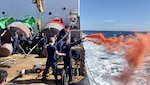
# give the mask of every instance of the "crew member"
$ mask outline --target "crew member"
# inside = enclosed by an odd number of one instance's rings
[[[12,54],[14,54],[18,52],[19,45],[19,41],[17,32],[15,32],[15,35],[13,37],[13,50]]]
[[[77,40],[79,41],[69,43],[69,40],[70,39],[66,38],[64,39],[64,43],[62,47],[62,52],[67,54],[65,55],[67,56],[63,57],[64,61],[64,69],[66,70],[69,71],[69,82],[72,81],[72,60],[71,51],[71,47],[81,43],[81,40]],[[67,70],[67,66],[68,66],[68,70]],[[84,39],[83,37],[82,39]]]
[[[39,47],[38,53],[40,57],[42,54],[42,50],[46,47],[47,41],[47,37],[43,34],[45,33],[41,33],[40,39],[42,39],[38,44],[38,49]]]
[[[27,40],[25,36],[24,35],[23,33],[20,38],[20,43],[22,48],[25,49],[25,41]]]
[[[78,61],[80,56],[79,57],[80,53],[80,50],[76,49],[72,49],[71,51],[72,57],[76,62]],[[76,42],[77,40],[77,38],[73,37],[75,38],[72,38],[71,42]]]
[[[71,29],[70,25],[66,25],[65,28],[60,31],[57,37],[57,44],[58,42],[57,47],[58,51],[61,51],[61,46],[63,45],[63,41],[61,40],[65,35],[67,38],[70,31],[70,27]]]
[[[66,25],[65,28],[60,31],[57,37],[57,41],[61,40],[66,34],[70,32],[70,25]]]
[[[55,76],[55,81],[57,84],[57,79],[58,81],[57,76],[57,64],[56,55],[60,56],[64,56],[67,55],[63,53],[59,53],[57,50],[55,44],[54,46],[55,40],[55,38],[53,37],[50,38],[50,43],[47,47],[48,57],[47,58],[46,67],[44,71],[42,77],[43,75],[42,79],[43,81],[46,80],[46,75],[50,66],[53,68],[54,78]]]

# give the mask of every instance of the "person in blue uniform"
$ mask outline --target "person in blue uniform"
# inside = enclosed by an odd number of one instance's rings
[[[47,38],[44,33],[41,33],[40,38],[41,40],[38,45],[39,48],[38,53],[40,57],[42,55],[42,51],[46,46],[47,42]]]
[[[64,61],[64,68],[67,72],[68,70],[69,77],[69,82],[72,81],[72,61],[71,48],[72,47],[81,43],[82,39],[85,39],[83,37],[81,40],[77,40],[79,41],[69,43],[69,39],[67,38],[66,38],[62,41],[64,41],[64,44],[62,46],[62,52],[67,54],[65,55],[67,56],[63,57]],[[68,69],[67,68],[68,66]]]
[[[69,33],[70,31],[71,26],[70,25],[66,25],[65,28],[60,31],[57,37],[57,48],[60,53],[61,49],[62,44],[63,46],[63,41],[61,39],[65,36],[67,37]],[[67,35],[67,36],[66,36],[66,35]]]
[[[42,32],[43,44],[43,48],[45,48],[47,43],[47,36],[43,33]]]
[[[34,38],[33,39],[33,46],[35,46],[38,42],[40,39],[39,34],[36,34]]]
[[[72,49],[71,52],[72,56],[75,61],[78,61],[80,57],[80,50],[74,49]]]
[[[79,57],[80,53],[80,50],[76,49],[72,49],[71,51],[72,57],[75,61],[78,61],[80,56]],[[72,42],[76,42],[77,40],[77,38],[76,37],[72,37],[71,43]]]
[[[57,37],[57,42],[63,38],[66,34],[70,32],[71,25],[70,27],[70,25],[66,25],[65,28],[60,31]]]
[[[24,50],[25,48],[25,41],[27,40],[25,36],[24,35],[23,33],[20,38],[20,43],[19,43]]]
[[[14,33],[16,34],[12,37],[13,39],[13,50],[12,54],[14,54],[18,52],[19,45],[19,41],[17,32]]]
[[[46,69],[45,67],[42,77],[43,82],[45,79],[46,81],[46,75],[48,72],[49,67],[51,66],[53,68],[54,78],[55,76],[55,81],[56,83],[58,79],[57,78],[57,64],[56,55],[60,56],[64,56],[67,54],[63,53],[59,53],[57,50],[56,46],[54,45],[55,41],[55,39],[56,38],[52,37],[50,38],[50,42],[48,46],[47,45],[48,58],[47,56]]]

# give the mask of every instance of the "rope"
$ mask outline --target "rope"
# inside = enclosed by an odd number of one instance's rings
[[[41,22],[41,26],[43,22],[43,13],[40,13]]]
[[[37,43],[35,46],[33,46],[31,50],[26,54],[25,55],[24,57],[28,56],[33,50],[40,42],[42,39],[42,37]],[[68,34],[68,33],[64,35],[65,36],[61,38],[55,45],[58,45]],[[44,33],[47,34],[49,32]],[[48,27],[48,29],[49,29],[49,28]]]
[[[37,19],[39,19],[39,13],[37,7],[36,9],[37,15]]]
[[[42,37],[31,49],[24,57],[28,56],[34,49],[36,46],[37,48],[37,46],[40,42],[40,41],[44,39]],[[48,31],[44,34],[46,35],[48,32]],[[48,27],[48,29],[49,29],[49,28]]]
[[[25,51],[21,46],[19,43],[19,48],[23,51],[24,55],[27,55]]]
[[[54,45],[56,46],[69,34],[67,33]]]
[[[36,45],[32,47],[32,48],[24,57],[28,56],[33,50],[40,42],[43,38],[41,38],[37,43]]]
[[[92,76],[92,72],[91,72],[89,67],[88,66],[87,61],[85,59],[86,62],[85,63],[87,67],[87,69],[88,69],[93,81],[94,81],[95,84],[98,85],[98,84],[95,79],[93,75]]]

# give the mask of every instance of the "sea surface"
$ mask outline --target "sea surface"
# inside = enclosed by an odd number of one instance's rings
[[[150,79],[149,75],[150,77],[149,71],[150,73],[150,63],[148,59],[147,62],[142,65],[146,67],[144,67],[139,70],[135,71],[134,75],[131,76],[134,78],[134,79],[126,84],[123,83],[115,80],[114,78],[119,76],[121,75],[123,70],[124,70],[124,67],[128,66],[124,57],[124,52],[119,52],[115,51],[111,52],[107,51],[104,45],[100,45],[94,44],[91,42],[85,41],[83,43],[85,50],[85,57],[86,67],[90,83],[90,85],[150,85],[149,81],[148,80]],[[83,36],[90,34],[101,33],[107,38],[112,37],[117,37],[121,35],[127,36],[128,35],[134,35],[135,32],[127,31],[83,31]],[[143,33],[147,33],[145,32],[140,32]],[[147,58],[149,58],[148,56]]]

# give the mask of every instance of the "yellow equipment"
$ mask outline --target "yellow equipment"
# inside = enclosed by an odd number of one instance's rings
[[[41,30],[41,26],[42,22],[41,23],[41,18],[39,18],[40,17],[40,13],[44,12],[44,9],[43,4],[44,0],[32,0],[33,3],[36,4],[37,7],[39,12],[39,15],[37,20],[37,28],[39,32]]]
[[[43,0],[33,0],[32,2],[37,5],[37,7],[39,11],[40,12],[44,12],[43,4]]]
[[[41,20],[39,19],[37,19],[37,29],[40,30],[41,28]]]

